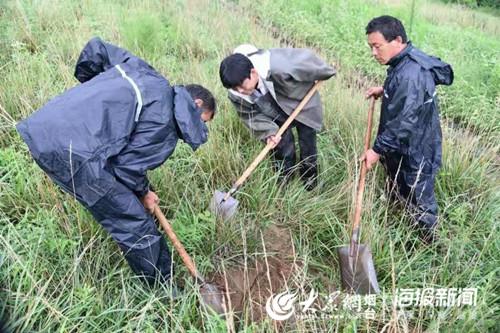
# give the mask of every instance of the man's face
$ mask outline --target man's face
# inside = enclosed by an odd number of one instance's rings
[[[241,85],[235,87],[234,89],[238,92],[245,95],[251,95],[254,91],[258,83],[259,79],[259,77],[257,71],[253,68],[252,68],[250,73],[250,77],[245,79],[241,84]]]
[[[202,110],[201,115],[201,120],[206,123],[212,120],[213,120],[214,112],[211,110],[203,106],[203,101],[204,100],[196,98],[198,99],[194,99],[194,102],[197,107]]]
[[[206,109],[201,109],[203,110],[201,114],[201,118],[203,122],[209,122],[213,120],[214,112],[210,110]]]
[[[399,36],[390,42],[387,41],[383,35],[380,32],[376,31],[367,35],[367,39],[373,56],[380,64],[384,65],[388,63],[390,59],[391,59],[402,51],[406,45],[402,43],[402,38]]]

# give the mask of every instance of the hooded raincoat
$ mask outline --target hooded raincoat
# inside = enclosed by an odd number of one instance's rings
[[[94,38],[89,41],[82,51],[76,65],[75,77],[82,83],[56,97],[17,125],[17,129],[28,146],[33,157],[38,164],[60,187],[73,196],[87,208],[119,245],[133,270],[151,280],[158,278],[167,279],[170,275],[171,266],[170,255],[165,241],[158,231],[151,215],[147,213],[139,199],[150,190],[146,172],[158,167],[173,153],[178,139],[182,139],[195,150],[207,140],[207,129],[201,118],[201,111],[183,86],[170,86],[169,82],[144,61],[121,48]]]
[[[409,43],[405,49],[389,61],[388,74],[384,84],[381,114],[378,132],[373,148],[375,152],[382,155],[382,159],[391,180],[399,188],[399,194],[406,199],[410,198],[412,204],[416,209],[416,219],[419,225],[425,228],[432,228],[436,224],[438,209],[434,193],[434,186],[435,176],[441,165],[442,145],[442,139],[436,85],[450,85],[453,81],[453,71],[450,65],[435,57],[427,55]]]

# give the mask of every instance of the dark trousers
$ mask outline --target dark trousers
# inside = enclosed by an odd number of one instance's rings
[[[398,198],[406,202],[409,211],[412,215],[412,218],[418,226],[426,230],[431,230],[436,226],[438,218],[438,207],[434,191],[435,178],[437,171],[423,172],[428,170],[418,170],[418,168],[411,168],[406,165],[405,157],[400,155],[383,156],[382,162],[386,170],[388,178],[387,184],[389,193],[392,198]]]
[[[273,155],[275,163],[275,168],[281,172],[281,175],[287,178],[290,177],[294,170],[298,169],[301,177],[307,185],[314,187],[316,183],[316,179],[318,174],[317,157],[317,149],[316,130],[297,121],[294,121],[282,136],[280,143],[273,149]],[[295,138],[292,130],[293,126],[297,129],[300,152],[300,158],[297,166],[296,159]],[[283,111],[282,115],[274,121],[281,127],[288,117]]]
[[[90,211],[93,216],[117,243],[134,273],[144,279],[151,285],[156,281],[165,282],[172,276],[172,265],[170,253],[164,237],[159,233],[153,217],[147,212],[137,196],[129,189],[104,170],[99,170],[99,179],[87,179],[83,182],[76,176],[74,184],[62,182],[49,173],[54,182],[60,186],[63,190],[73,196],[85,207]],[[91,191],[94,186],[98,186],[98,182],[110,184],[109,190],[100,199],[90,203],[80,194]],[[87,173],[82,169],[78,174],[94,174],[95,170],[91,173]],[[75,185],[75,191],[72,190]]]
[[[134,193],[117,181],[115,186],[103,198],[98,201],[91,207],[87,207],[94,217],[113,238],[117,242],[130,266],[134,273],[146,279],[148,283],[153,284],[157,279],[161,282],[166,282],[171,276],[172,263],[170,253],[166,242],[163,236],[159,233],[155,222],[153,218],[145,209],[143,205]]]

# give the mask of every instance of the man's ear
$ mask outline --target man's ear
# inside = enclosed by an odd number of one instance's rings
[[[399,44],[403,44],[403,41],[401,36],[397,36],[395,39]]]
[[[203,100],[202,100],[198,98],[196,98],[195,100],[194,98],[194,103],[195,103],[197,107],[201,109],[203,105]]]
[[[254,68],[252,68],[250,72],[250,76],[251,78],[253,74],[253,76],[258,78],[259,76],[259,75],[256,69]]]

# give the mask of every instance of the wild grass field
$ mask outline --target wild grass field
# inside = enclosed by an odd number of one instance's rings
[[[500,215],[499,167],[500,81],[500,17],[442,2],[395,0],[339,0],[169,1],[151,0],[133,1],[14,0],[0,2],[0,315],[8,332],[339,332],[499,332],[498,280],[500,269],[498,222]],[[149,175],[160,196],[161,206],[203,275],[232,278],[236,272],[249,272],[256,261],[281,257],[289,269],[287,282],[278,290],[263,290],[263,294],[292,290],[307,295],[312,287],[324,295],[340,288],[340,274],[336,251],[348,241],[349,222],[353,204],[368,104],[363,91],[372,84],[382,84],[385,70],[372,59],[365,41],[364,27],[372,17],[389,13],[402,19],[415,46],[452,64],[455,71],[455,85],[439,88],[443,129],[443,166],[437,178],[436,193],[440,209],[439,241],[428,247],[409,226],[408,216],[388,203],[383,194],[383,169],[379,166],[369,174],[365,197],[361,239],[371,247],[381,289],[387,295],[394,295],[399,288],[478,288],[477,305],[445,308],[414,308],[411,315],[393,308],[384,309],[378,304],[374,321],[349,313],[345,317],[309,320],[300,318],[283,322],[257,320],[249,305],[244,312],[228,316],[227,322],[200,308],[197,288],[174,251],[173,255],[177,268],[173,283],[185,285],[181,296],[173,300],[167,297],[165,287],[148,288],[134,277],[114,242],[79,204],[56,187],[31,160],[28,151],[13,127],[53,97],[78,83],[73,77],[74,65],[82,47],[94,35],[124,47],[146,60],[174,84],[197,82],[209,87],[218,98],[219,112],[210,126],[209,142],[193,154],[186,145],[179,145],[170,160]],[[227,190],[261,148],[239,121],[218,78],[219,62],[237,45],[250,42],[262,48],[282,46],[310,47],[338,68],[338,75],[320,88],[325,109],[325,129],[319,135],[320,187],[307,193],[298,180],[281,190],[268,160],[260,166],[237,195],[241,209],[232,222],[218,221],[207,208],[214,189]]]

